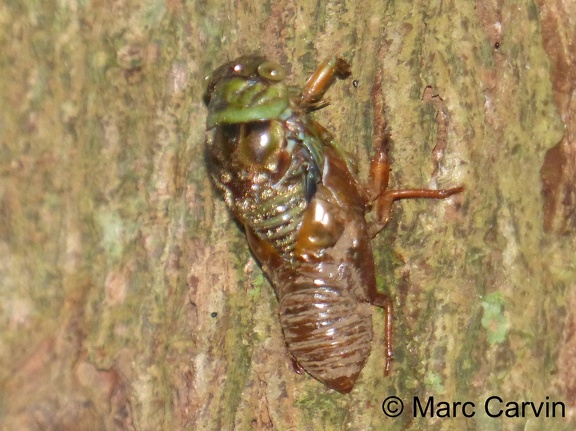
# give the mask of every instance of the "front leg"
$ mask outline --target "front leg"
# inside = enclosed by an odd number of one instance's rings
[[[327,105],[327,102],[321,100],[336,78],[345,79],[350,75],[351,71],[349,63],[342,59],[337,57],[333,57],[323,61],[307,81],[300,95],[300,106],[309,110],[314,110],[319,109]]]

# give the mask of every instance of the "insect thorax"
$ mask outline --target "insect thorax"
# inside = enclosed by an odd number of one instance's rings
[[[212,163],[212,174],[215,184],[223,193],[227,206],[245,227],[249,228],[260,238],[266,241],[285,259],[292,259],[295,244],[306,208],[315,191],[321,175],[322,154],[321,145],[317,138],[308,134],[303,130],[304,126],[296,119],[291,118],[283,123],[282,142],[278,151],[278,161],[271,166],[255,163],[249,164],[239,159],[237,148],[243,138],[229,135],[216,133],[210,146],[209,158]],[[243,134],[241,127],[248,127],[244,124],[237,129]],[[222,151],[222,147],[227,147],[229,151]],[[223,136],[228,140],[224,143]]]

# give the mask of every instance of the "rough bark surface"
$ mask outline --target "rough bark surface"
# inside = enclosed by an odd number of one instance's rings
[[[575,0],[411,1],[198,1],[23,1],[0,5],[0,401],[0,430],[508,430],[573,430],[576,401],[576,191],[576,4]],[[388,229],[374,241],[380,286],[393,296],[396,309],[395,360],[390,377],[383,377],[383,312],[375,310],[373,351],[356,387],[349,396],[335,393],[310,377],[294,373],[283,343],[274,295],[239,231],[209,182],[203,162],[205,108],[201,100],[204,76],[225,60],[258,51],[289,67],[293,83],[302,83],[323,57],[338,54],[352,63],[353,77],[330,90],[331,105],[315,115],[367,169],[374,134],[380,133],[385,118],[392,137],[393,188],[467,186],[464,194],[443,202],[415,201],[397,204]],[[566,417],[539,417],[530,409],[516,417],[489,417],[483,402],[494,394],[505,402],[564,402]],[[435,402],[474,402],[475,416],[466,418],[460,409],[414,418],[413,397],[424,403],[433,395]],[[405,402],[404,412],[395,419],[384,415],[381,402],[393,395]]]

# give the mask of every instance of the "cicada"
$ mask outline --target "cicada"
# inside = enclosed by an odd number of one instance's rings
[[[262,56],[250,55],[241,57],[218,68],[208,77],[204,100],[208,108],[206,156],[209,172],[216,187],[222,194],[228,208],[244,229],[249,246],[272,284],[279,302],[279,316],[286,344],[295,365],[332,389],[346,394],[351,391],[370,354],[373,335],[370,304],[386,309],[385,332],[385,374],[389,370],[392,357],[392,332],[393,304],[389,296],[377,290],[371,240],[386,224],[394,200],[409,198],[444,198],[462,191],[462,187],[439,190],[418,189],[388,190],[389,167],[385,146],[378,146],[372,159],[367,182],[360,181],[354,158],[338,147],[332,134],[315,120],[311,113],[327,105],[324,95],[337,78],[347,78],[351,72],[350,64],[336,56],[323,61],[301,89],[286,84],[286,69]],[[376,215],[369,222],[366,217],[369,211]]]

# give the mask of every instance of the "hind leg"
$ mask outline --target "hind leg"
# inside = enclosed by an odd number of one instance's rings
[[[385,321],[385,362],[384,375],[386,376],[389,374],[393,357],[393,342],[392,338],[393,330],[393,323],[394,315],[392,299],[387,295],[377,291],[374,284],[374,288],[369,291],[370,304],[383,308],[386,314]]]
[[[384,293],[378,291],[375,273],[375,264],[370,241],[366,240],[360,243],[354,254],[356,258],[355,266],[361,279],[361,284],[363,287],[363,293],[362,300],[370,304],[385,309],[385,325],[384,332],[385,338],[384,342],[385,352],[385,360],[384,375],[388,375],[391,367],[391,363],[393,359],[393,323],[394,317],[393,302],[390,296]]]

